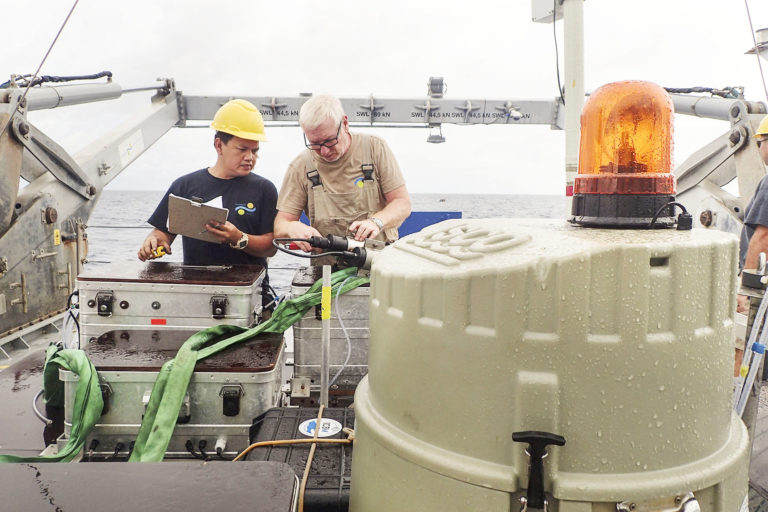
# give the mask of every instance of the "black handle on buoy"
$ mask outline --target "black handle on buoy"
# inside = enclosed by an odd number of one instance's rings
[[[528,478],[527,497],[527,508],[544,509],[545,505],[545,500],[543,476],[543,458],[547,454],[546,446],[551,445],[564,446],[566,441],[564,437],[556,434],[540,431],[523,431],[512,433],[512,441],[528,443],[527,451],[530,459],[530,465]]]

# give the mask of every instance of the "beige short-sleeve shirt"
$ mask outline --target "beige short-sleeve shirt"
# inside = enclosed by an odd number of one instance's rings
[[[355,133],[351,132],[351,144],[349,150],[336,162],[326,162],[318,158],[314,152],[307,149],[298,155],[291,163],[284,177],[277,203],[277,210],[299,216],[302,211],[307,212],[309,180],[306,175],[307,171],[307,152],[310,153],[314,167],[318,172],[323,186],[329,193],[342,193],[355,191],[356,181],[360,178],[362,164],[373,163],[375,176],[380,186],[379,192],[381,208],[387,205],[383,195],[406,184],[398,164],[391,150],[384,140],[376,136]],[[369,139],[372,162],[364,149],[363,138]]]

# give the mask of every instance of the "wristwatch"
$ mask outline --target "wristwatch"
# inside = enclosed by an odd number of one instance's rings
[[[246,248],[248,244],[249,240],[248,236],[249,235],[244,232],[243,232],[240,238],[237,242],[233,243],[229,243],[229,246],[234,249],[238,250],[242,250]]]
[[[380,229],[378,230],[382,230],[384,228],[384,224],[382,220],[378,218],[374,217],[367,219],[371,221]]]

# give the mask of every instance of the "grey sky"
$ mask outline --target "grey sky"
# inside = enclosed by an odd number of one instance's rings
[[[531,23],[531,0],[483,1],[289,1],[233,1],[81,0],[41,73],[59,75],[86,74],[109,69],[124,88],[151,85],[156,77],[174,77],[178,88],[186,94],[295,96],[300,92],[327,92],[343,96],[424,97],[429,76],[443,76],[448,86],[447,97],[551,99],[557,92],[552,24]],[[755,56],[744,55],[752,41],[744,2],[715,0],[585,0],[585,87],[588,92],[607,82],[629,79],[646,79],[667,87],[705,87],[745,86],[747,99],[766,102]],[[412,192],[561,194],[564,188],[564,133],[541,126],[446,126],[446,144],[426,144],[427,130],[379,130],[395,151]],[[164,189],[176,176],[213,163],[212,132],[206,129],[172,131],[111,184],[110,189]],[[0,17],[0,33],[4,35],[3,75],[33,73],[73,2],[66,0],[28,0],[21,9]],[[149,101],[149,95],[133,95],[117,101],[29,114],[32,121],[73,153],[115,122]],[[285,167],[301,148],[300,130],[292,128],[272,128],[255,170],[280,185]],[[679,117],[676,123],[675,162],[682,162],[692,152],[728,128],[724,123]],[[768,27],[768,1],[748,0],[755,29]],[[557,23],[562,78],[563,39],[562,22]]]

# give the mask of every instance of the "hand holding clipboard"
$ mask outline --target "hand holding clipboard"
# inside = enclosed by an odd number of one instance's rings
[[[168,227],[170,232],[176,234],[214,243],[222,242],[206,229],[206,223],[223,224],[227,223],[228,209],[212,206],[170,194],[168,206]]]

